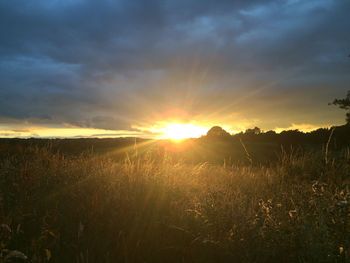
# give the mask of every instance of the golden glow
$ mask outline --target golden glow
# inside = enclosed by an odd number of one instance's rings
[[[318,126],[310,124],[305,123],[297,124],[293,123],[292,125],[288,127],[284,127],[280,128],[280,127],[273,129],[278,133],[279,133],[286,130],[298,130],[304,132],[310,132],[316,130],[321,127],[326,127],[330,128],[332,126],[328,124],[323,124]]]
[[[7,125],[0,125],[0,137],[9,137],[7,138],[16,137],[22,138],[35,137],[50,138],[83,137],[124,137],[133,136],[137,137],[143,135],[136,131],[126,131],[122,130],[114,131],[102,129],[85,128],[75,127],[52,127],[23,125],[22,127],[15,126],[11,127]]]
[[[10,124],[0,124],[0,138],[8,138],[17,137],[21,138],[36,137],[47,138],[88,137],[137,137],[153,139],[170,139],[178,142],[187,138],[197,138],[205,135],[210,128],[216,125],[220,126],[231,134],[235,134],[248,128],[261,125],[249,125],[247,120],[240,121],[242,122],[237,121],[234,126],[221,125],[225,121],[219,122],[204,122],[196,121],[186,122],[176,119],[169,119],[162,121],[158,121],[152,124],[147,123],[137,126],[138,125],[132,126],[132,130],[111,130],[88,128],[75,127],[66,125],[51,127],[49,125],[35,126],[26,123]],[[293,124],[288,127],[279,127],[272,129],[278,133],[284,130],[295,130],[297,129],[304,132],[309,132],[320,127],[331,127],[327,124],[323,124],[319,126],[305,123]]]
[[[160,129],[160,134],[161,132],[160,138],[165,139],[171,139],[177,141],[179,141],[188,138],[196,138],[206,134],[206,133],[208,129],[205,127],[198,126],[193,124],[179,123],[169,123],[164,126],[164,127]]]
[[[176,142],[186,139],[191,138],[198,138],[206,134],[211,127],[218,125],[225,129],[227,131],[232,133],[236,131],[227,126],[222,125],[218,122],[210,123],[212,122],[188,121],[184,121],[177,119],[167,119],[162,121],[157,121],[152,124],[146,123],[141,124],[137,125],[133,125],[132,128],[147,136],[148,138],[157,139],[170,139]]]

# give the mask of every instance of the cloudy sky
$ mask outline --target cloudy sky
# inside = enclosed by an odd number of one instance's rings
[[[238,0],[118,0],[38,0],[34,1],[12,0],[2,0],[0,6],[0,136],[102,136],[123,135],[152,136],[162,124],[169,122],[181,122],[208,127],[217,124],[233,132],[256,126],[265,130],[296,129],[306,130],[344,123],[344,112],[327,104],[334,99],[344,97],[350,88],[350,0]]]

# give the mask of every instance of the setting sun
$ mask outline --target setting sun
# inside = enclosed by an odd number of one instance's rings
[[[206,134],[207,130],[207,128],[198,126],[191,124],[175,123],[171,123],[166,125],[161,130],[161,138],[166,139],[171,139],[177,141],[179,141],[188,138],[196,138]]]

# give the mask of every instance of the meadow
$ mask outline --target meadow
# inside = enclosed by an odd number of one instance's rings
[[[331,153],[327,149],[310,151],[304,149],[287,151],[282,148],[276,154],[276,160],[268,164],[258,164],[250,162],[224,162],[220,163],[183,161],[169,153],[156,154],[140,154],[135,150],[119,159],[107,154],[97,154],[90,151],[73,154],[66,154],[43,145],[27,145],[7,148],[3,145],[0,164],[0,262],[161,262],[350,262],[350,155],[348,149]]]

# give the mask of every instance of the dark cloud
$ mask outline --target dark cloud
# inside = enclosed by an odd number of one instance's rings
[[[132,130],[133,125],[154,119],[173,109],[179,108],[187,112],[186,118],[221,118],[239,113],[243,119],[260,119],[260,125],[269,128],[300,122],[320,124],[341,120],[341,114],[328,109],[326,103],[336,97],[343,96],[350,82],[350,62],[347,56],[350,52],[349,18],[350,5],[347,1],[325,0],[302,1],[298,0],[240,1],[189,0],[167,1],[154,0],[140,1],[87,1],[75,0],[53,1],[25,1],[0,1],[0,117],[15,122],[20,120],[56,124],[67,124],[116,130]]]

